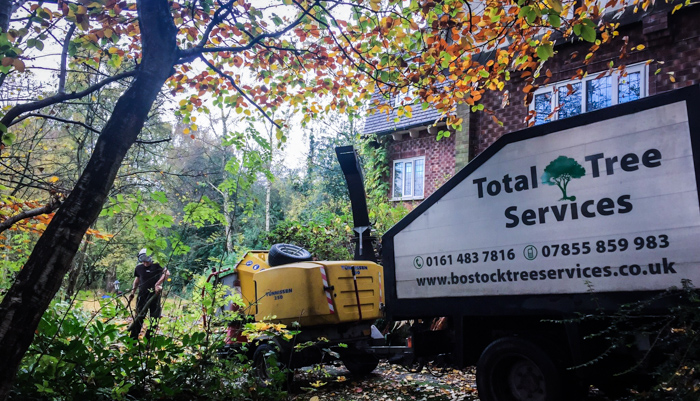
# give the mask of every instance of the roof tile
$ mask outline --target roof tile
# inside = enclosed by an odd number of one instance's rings
[[[395,108],[389,115],[379,112],[366,116],[364,123],[363,135],[374,134],[380,135],[387,134],[397,131],[403,130],[418,126],[423,126],[431,124],[441,118],[441,114],[432,106],[423,110],[420,104],[414,104],[411,119],[404,116],[400,117],[396,123],[397,113]],[[381,99],[383,104],[392,104],[394,100],[393,96],[388,100],[382,99],[382,96],[378,91],[373,94],[371,101]]]

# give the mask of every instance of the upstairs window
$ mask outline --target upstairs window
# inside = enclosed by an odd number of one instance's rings
[[[394,109],[404,105],[410,105],[416,102],[415,93],[415,88],[408,86],[406,93],[400,92],[395,95],[394,100]]]
[[[416,158],[396,160],[393,163],[393,179],[392,200],[404,200],[423,199],[424,195],[425,163],[425,157],[416,157]]]
[[[614,105],[632,101],[647,96],[648,90],[648,72],[645,64],[639,64],[627,67],[624,75],[617,71],[611,74],[598,78],[598,74],[592,74],[581,80],[562,81],[539,89],[535,92],[533,101],[530,106],[530,110],[536,110],[535,126],[551,121],[573,116],[586,112],[597,110]]]

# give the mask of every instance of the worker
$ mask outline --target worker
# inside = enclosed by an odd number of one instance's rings
[[[137,340],[142,328],[145,317],[145,313],[144,309],[148,308],[148,312],[152,321],[146,333],[146,339],[150,339],[153,332],[161,315],[161,296],[163,283],[169,275],[167,268],[163,268],[159,263],[154,263],[152,258],[144,247],[139,253],[138,258],[139,263],[136,267],[134,273],[135,277],[129,299],[131,303],[138,288],[137,308],[135,320],[131,327],[130,337]],[[148,304],[148,300],[155,296],[155,298]]]

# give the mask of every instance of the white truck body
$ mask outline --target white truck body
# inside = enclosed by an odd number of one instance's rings
[[[700,251],[696,242],[700,236],[700,209],[687,101],[674,102],[509,143],[465,175],[461,174],[437,200],[429,198],[430,206],[411,221],[393,237],[396,298],[403,299],[541,294],[562,294],[661,290],[680,285],[684,278],[700,284]],[[549,164],[566,163],[554,178],[546,170]],[[555,179],[563,186],[569,174],[565,198]]]

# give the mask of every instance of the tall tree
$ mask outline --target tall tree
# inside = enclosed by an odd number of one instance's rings
[[[126,152],[138,137],[147,115],[161,88],[170,75],[179,55],[176,40],[177,29],[173,21],[167,1],[138,1],[138,25],[141,33],[142,53],[140,65],[132,74],[135,78],[115,106],[111,116],[101,133],[91,157],[81,177],[35,246],[34,250],[0,305],[0,357],[6,361],[0,372],[0,397],[4,398],[8,392],[20,361],[30,344],[43,313],[58,290],[85,233],[97,217],[108,194]],[[59,101],[77,97],[76,94],[59,94],[41,101],[16,106],[3,117],[2,122],[7,128],[22,113]]]
[[[11,127],[28,113],[56,104],[82,98],[115,81],[131,78],[127,88],[120,97],[96,142],[89,161],[75,186],[36,245],[29,259],[0,304],[0,355],[5,362],[0,370],[0,398],[7,394],[19,362],[31,342],[41,316],[58,290],[86,231],[98,216],[126,152],[135,143],[158,93],[169,78],[174,91],[195,90],[181,110],[189,125],[191,110],[202,105],[199,96],[209,90],[238,108],[255,108],[264,113],[263,107],[273,110],[290,95],[299,97],[297,103],[315,95],[312,91],[329,93],[328,84],[336,66],[318,64],[328,54],[326,49],[310,40],[295,45],[286,34],[295,28],[302,35],[321,40],[318,16],[329,12],[324,1],[283,2],[291,17],[280,17],[276,14],[264,16],[262,10],[245,1],[169,2],[165,0],[138,0],[134,3],[110,1],[89,4],[62,2],[55,12],[36,2],[27,6],[29,26],[33,20],[42,21],[36,28],[37,36],[25,28],[15,30],[6,28],[3,73],[22,72],[25,68],[21,47],[42,50],[47,30],[68,23],[77,25],[81,33],[73,40],[71,27],[64,37],[62,62],[56,94],[32,102],[17,104],[1,118],[4,146],[12,143]],[[79,92],[65,92],[65,81],[68,70],[65,60],[73,56],[72,63],[95,64],[94,58],[78,55],[79,48],[86,48],[108,56],[116,68],[125,60],[133,60],[135,68],[105,78],[91,87]],[[251,70],[261,77],[263,84],[252,86],[244,83],[231,69],[241,66],[244,59]],[[196,59],[209,67],[194,79],[190,65]],[[129,44],[122,48],[115,43],[122,36]],[[0,10],[7,10],[9,0],[2,0]],[[282,66],[289,67],[286,72],[270,73]],[[348,83],[345,96],[352,96]],[[191,124],[189,130],[196,131],[195,125]]]

